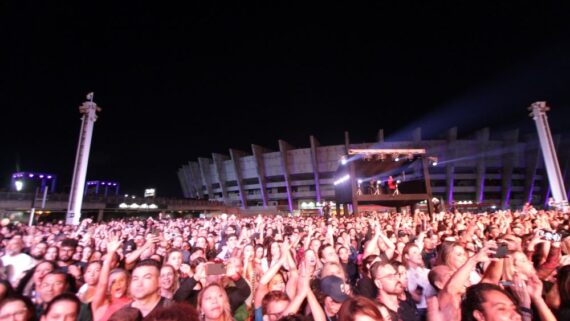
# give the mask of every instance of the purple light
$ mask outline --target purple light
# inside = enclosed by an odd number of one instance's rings
[[[44,178],[44,175],[39,175],[39,178]]]
[[[102,182],[101,185],[106,185],[106,183],[104,182]]]
[[[48,174],[47,179],[51,179],[52,177],[53,176],[49,175]]]
[[[31,178],[35,177],[34,176],[34,174],[29,174],[28,176]]]
[[[113,186],[116,186],[117,184],[118,183],[113,183]]]

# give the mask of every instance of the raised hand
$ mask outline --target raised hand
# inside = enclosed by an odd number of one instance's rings
[[[542,297],[543,288],[543,284],[536,274],[528,275],[528,279],[526,285],[528,293],[529,294],[531,299],[534,300],[541,299]]]
[[[110,253],[114,253],[119,249],[122,244],[122,241],[120,237],[120,232],[110,232],[107,238],[107,252]]]
[[[531,303],[531,299],[526,283],[516,272],[513,278],[513,283],[511,287],[512,290],[514,295],[518,298],[520,307],[530,308]]]

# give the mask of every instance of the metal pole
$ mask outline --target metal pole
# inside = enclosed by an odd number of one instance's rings
[[[41,208],[44,209],[45,207],[47,196],[48,189],[47,185],[43,187],[45,188],[44,189],[42,201]]]
[[[568,206],[568,197],[566,193],[564,183],[559,164],[556,151],[547,118],[546,113],[550,108],[546,106],[546,102],[534,102],[528,109],[531,111],[530,116],[534,119],[537,130],[546,169],[550,186],[557,208],[562,209],[566,209]]]
[[[89,155],[94,124],[97,118],[96,112],[101,110],[93,101],[93,93],[89,93],[87,96],[88,101],[85,102],[79,107],[80,111],[83,115],[78,145],[69,201],[66,217],[66,224],[78,225],[80,220],[83,198]]]
[[[29,221],[29,226],[33,226],[34,221],[35,207],[35,202],[39,192],[39,187],[36,187],[36,188],[31,204],[30,216]]]

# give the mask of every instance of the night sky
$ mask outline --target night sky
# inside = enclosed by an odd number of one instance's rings
[[[349,130],[352,143],[374,141],[379,128],[384,128],[387,139],[408,138],[413,127],[423,127],[424,137],[441,137],[449,127],[458,126],[460,135],[466,137],[481,127],[491,127],[493,135],[518,127],[524,132],[535,132],[526,108],[534,101],[547,100],[552,109],[549,115],[553,132],[566,132],[570,110],[570,6],[541,3],[531,8],[514,1],[475,2],[459,5],[443,5],[436,1],[423,1],[418,6],[407,1],[346,1],[342,3],[307,1],[185,1],[182,6],[165,2],[85,1],[81,4],[56,1],[21,1],[0,2],[0,82],[1,125],[0,190],[8,189],[10,174],[18,170],[51,172],[59,175],[59,190],[69,189],[80,126],[79,106],[89,91],[95,91],[95,100],[103,109],[95,127],[87,180],[116,180],[122,183],[122,192],[141,194],[145,187],[156,187],[159,196],[182,196],[176,172],[183,164],[198,157],[211,157],[212,151],[227,154],[230,147],[250,151],[252,142],[278,151],[277,140],[282,138],[297,147],[308,147],[311,133],[324,144],[343,144],[344,131]]]

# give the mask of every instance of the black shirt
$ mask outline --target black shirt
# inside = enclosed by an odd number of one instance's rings
[[[420,321],[420,316],[418,312],[416,304],[413,299],[411,295],[408,291],[405,291],[406,299],[404,300],[399,300],[399,307],[397,312],[399,320],[406,321]]]

